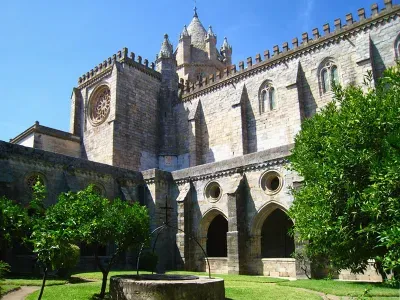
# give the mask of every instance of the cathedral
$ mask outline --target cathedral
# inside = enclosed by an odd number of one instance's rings
[[[206,252],[212,273],[247,274],[298,278],[304,276],[304,269],[292,254],[299,245],[288,233],[294,222],[286,214],[293,200],[289,189],[301,187],[302,178],[287,168],[291,147],[304,119],[311,117],[333,98],[332,81],[345,85],[361,85],[367,71],[371,71],[376,81],[385,69],[393,65],[400,54],[400,6],[393,5],[391,0],[385,0],[383,9],[374,3],[369,10],[359,9],[356,17],[348,13],[344,19],[335,19],[333,27],[328,23],[298,38],[239,62],[237,66],[232,64],[232,46],[227,38],[218,39],[212,27],[204,28],[196,9],[189,25],[182,28],[178,44],[174,49],[166,33],[155,61],[151,62],[124,48],[102,61],[81,76],[72,91],[71,104],[70,131],[66,132],[44,126],[38,122],[8,142],[0,142],[0,194],[24,203],[29,202],[33,184],[38,176],[48,189],[47,204],[54,204],[61,192],[82,190],[91,183],[99,193],[110,199],[118,197],[128,201],[138,201],[149,209],[152,230],[164,223],[166,213],[173,228],[162,233],[156,247],[160,270],[182,269],[196,271],[206,271],[207,260],[198,242]],[[32,255],[16,249],[1,255],[17,270],[29,272],[32,267]],[[89,270],[95,267],[93,255],[82,250],[79,268]],[[371,280],[379,277],[371,270],[361,276],[342,271],[339,278]],[[120,267],[132,268],[134,260],[127,254]],[[107,259],[109,249],[104,249],[101,259]],[[166,206],[173,208],[165,211]]]

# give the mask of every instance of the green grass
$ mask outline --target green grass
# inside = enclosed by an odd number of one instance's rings
[[[322,298],[317,295],[304,291],[299,291],[275,285],[276,282],[283,282],[287,280],[259,276],[225,275],[214,275],[218,277],[225,279],[226,299],[243,300],[285,299],[294,299],[292,300],[308,299],[313,300]],[[62,286],[54,286],[46,288],[42,300],[68,300],[72,299],[77,300],[86,300],[91,298],[95,293],[99,293],[100,289],[100,281],[90,283],[71,284]],[[101,273],[97,272],[85,273],[75,274],[74,277],[78,278],[94,280],[101,280]],[[173,274],[185,274],[206,276],[206,273],[192,272],[169,272]],[[125,274],[135,274],[137,272],[117,271],[109,273],[111,276]],[[37,300],[38,290],[26,298],[29,300]],[[149,272],[141,272],[141,274]]]
[[[30,286],[41,286],[42,282],[42,279],[24,278],[19,278],[13,279],[15,278],[11,278],[7,279],[3,280],[5,281],[1,281],[0,285],[10,285],[23,286],[21,285]],[[50,279],[52,280],[46,280],[46,286],[61,285],[65,284],[68,282],[65,280],[56,280]]]
[[[366,296],[370,299],[398,300],[400,295],[398,289],[386,287],[380,284],[349,282],[326,280],[305,280],[289,281],[282,279],[259,276],[237,275],[221,275],[213,274],[213,277],[219,277],[225,280],[226,299],[237,300],[285,299],[301,300],[302,299],[322,299],[320,295],[312,291],[332,295],[357,297]],[[81,273],[73,275],[75,279],[76,284],[55,285],[46,287],[42,300],[88,300],[95,294],[100,292],[102,274],[99,272],[90,272],[88,273]],[[136,271],[114,271],[109,273],[109,277],[116,275],[127,274],[131,274],[135,275]],[[207,276],[207,273],[191,272],[181,272],[176,271],[169,274],[186,274]],[[39,290],[28,296],[27,300],[36,300],[39,292]],[[86,280],[95,280],[95,282],[79,282],[78,278]],[[143,274],[149,272],[140,272]],[[369,291],[365,294],[365,290]],[[309,291],[301,289],[308,289]]]
[[[42,299],[43,300],[87,300],[91,299],[93,295],[100,292],[101,284],[100,282],[92,282],[90,283],[68,284],[59,286],[55,286],[45,287]],[[26,300],[36,300],[39,294],[39,290],[27,296]]]
[[[381,297],[400,297],[400,293],[399,289],[387,287],[379,283],[372,283],[350,282],[341,281],[325,280],[297,280],[286,282],[278,283],[279,286],[295,287],[318,291],[322,292],[326,294],[330,294],[340,296],[351,296],[355,297],[363,295],[367,289],[366,296]]]
[[[16,289],[20,287],[16,285],[5,285],[1,284],[1,293],[2,295],[14,289]]]

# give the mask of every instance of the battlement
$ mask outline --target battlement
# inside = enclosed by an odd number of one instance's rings
[[[303,33],[300,40],[296,37],[292,39],[292,45],[291,50],[288,42],[284,42],[281,49],[278,45],[273,46],[273,51],[267,50],[263,51],[263,60],[260,54],[256,54],[254,62],[252,57],[248,57],[246,61],[247,66],[246,69],[244,61],[239,61],[238,70],[235,64],[226,68],[222,72],[218,71],[201,80],[196,82],[180,79],[180,88],[183,101],[189,100],[197,96],[197,93],[203,94],[212,91],[220,86],[229,84],[234,80],[244,77],[251,76],[251,74],[301,55],[308,52],[313,48],[335,40],[341,39],[347,36],[358,32],[366,27],[400,13],[400,5],[393,5],[392,0],[384,0],[384,7],[380,11],[376,3],[371,5],[370,12],[370,16],[366,18],[366,11],[363,7],[357,10],[358,20],[354,19],[352,13],[346,14],[344,25],[340,18],[334,20],[334,26],[332,29],[329,23],[323,24],[321,33],[318,27],[312,30],[312,37],[310,37],[308,32]]]
[[[128,57],[128,48],[124,47],[119,51],[92,69],[81,76],[78,80],[78,86],[80,87],[91,82],[96,78],[112,70],[113,65],[118,62],[121,63],[126,63],[131,66],[151,76],[161,80],[161,74],[155,70],[155,62],[148,63],[150,62],[146,59],[142,60],[142,56],[137,56],[131,51]]]

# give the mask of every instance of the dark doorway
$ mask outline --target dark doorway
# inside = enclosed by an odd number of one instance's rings
[[[221,215],[217,215],[213,220],[210,225],[208,229],[207,238],[207,255],[210,257],[227,257],[227,241],[228,223],[226,219]]]
[[[294,251],[294,239],[289,234],[289,230],[293,225],[293,223],[287,215],[280,209],[277,209],[271,213],[264,222],[262,229],[261,245],[262,255],[263,258],[289,258]]]

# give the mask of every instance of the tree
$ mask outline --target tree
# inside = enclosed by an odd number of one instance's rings
[[[115,263],[119,255],[131,248],[137,247],[149,237],[149,216],[146,208],[141,206],[137,203],[131,203],[122,201],[118,199],[111,201],[103,197],[94,191],[92,185],[84,190],[74,193],[71,192],[60,195],[59,200],[53,212],[56,222],[76,235],[74,239],[94,246],[94,254],[97,265],[103,274],[100,298],[104,298],[107,282],[108,275],[111,268]],[[107,263],[103,264],[98,256],[98,247],[107,245],[115,244],[113,253]]]
[[[4,280],[5,273],[9,272],[9,268],[10,266],[6,263],[2,261],[0,261],[0,281]],[[0,284],[0,300],[2,296],[2,287]]]
[[[371,87],[372,75],[368,74],[364,83],[366,88],[351,86],[344,88],[335,86],[335,99],[313,117],[304,121],[301,130],[295,139],[295,145],[290,158],[291,168],[304,178],[302,188],[293,191],[295,200],[289,212],[290,216],[295,220],[295,233],[301,241],[307,241],[306,252],[310,258],[325,258],[338,270],[349,267],[355,273],[365,270],[369,259],[375,259],[377,268],[385,279],[385,271],[393,271],[398,281],[400,272],[400,74],[399,65],[386,71],[375,87]]]
[[[27,231],[29,227],[29,218],[26,210],[20,205],[4,197],[0,197],[0,251],[7,248],[11,246],[13,241],[22,240],[26,235]]]
[[[42,182],[39,179],[33,187],[33,198],[30,204],[29,213],[30,211],[30,222],[32,226],[32,233],[29,240],[33,245],[33,251],[37,256],[37,260],[41,265],[43,269],[43,277],[41,289],[38,298],[40,300],[43,294],[48,272],[51,268],[54,270],[68,266],[69,267],[76,265],[79,259],[79,248],[72,244],[77,235],[68,223],[68,219],[60,216],[60,209],[57,203],[47,209],[45,208],[44,201],[47,192]]]

